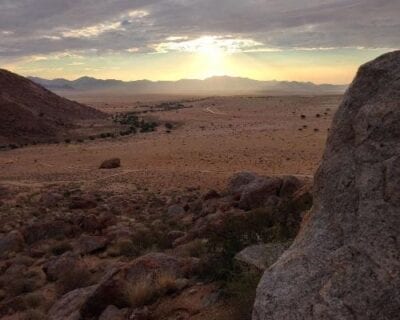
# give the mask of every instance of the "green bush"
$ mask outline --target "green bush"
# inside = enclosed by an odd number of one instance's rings
[[[208,244],[208,250],[209,254],[204,263],[203,270],[204,276],[215,280],[228,281],[232,276],[235,271],[235,263],[234,258],[237,253],[246,247],[257,243],[280,242],[286,242],[293,238],[297,235],[301,221],[301,213],[310,208],[312,201],[308,196],[304,197],[295,201],[287,201],[275,208],[262,208],[251,211],[242,216],[234,216],[227,220],[218,230],[210,229],[206,237],[209,239]]]

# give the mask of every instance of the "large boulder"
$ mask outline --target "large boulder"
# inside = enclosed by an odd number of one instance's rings
[[[322,163],[315,177],[314,196],[314,208],[305,219],[301,230],[294,243],[264,275],[259,285],[253,313],[253,320],[345,319],[398,319],[400,312],[400,243],[399,239],[400,217],[400,50],[382,56],[375,60],[362,66],[348,91],[335,117]]]

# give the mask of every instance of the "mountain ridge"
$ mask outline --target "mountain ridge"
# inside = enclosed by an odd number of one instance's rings
[[[346,89],[348,85],[319,84],[315,84],[311,82],[287,81],[283,81],[273,80],[263,81],[240,77],[222,76],[214,76],[203,80],[199,79],[182,79],[175,81],[168,81],[164,80],[156,81],[146,80],[148,79],[129,81],[125,81],[114,79],[97,79],[93,77],[85,76],[72,80],[68,80],[60,78],[51,80],[35,77],[29,77],[29,79],[45,87],[50,90],[58,91],[83,92],[91,92],[102,91],[118,93],[143,94],[158,94],[173,93],[177,94],[216,93],[228,94],[241,93],[260,93],[277,92],[299,94],[342,94]]]

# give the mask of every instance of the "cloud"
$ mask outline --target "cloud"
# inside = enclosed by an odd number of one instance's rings
[[[189,52],[207,44],[228,52],[257,52],[283,50],[315,50],[352,47],[375,48],[400,48],[400,21],[397,16],[400,11],[400,1],[395,0],[239,0],[42,0],[0,0],[0,57],[7,59],[28,56],[40,56],[65,52],[82,52],[100,54],[112,51],[135,53],[180,51]]]
[[[230,36],[203,36],[198,38],[190,40],[183,40],[187,37],[170,37],[165,40],[167,41],[155,45],[154,50],[159,53],[164,53],[172,51],[187,52],[195,53],[197,52],[218,51],[227,53],[246,52],[253,50],[261,50],[263,45],[262,43],[249,39],[234,38]]]

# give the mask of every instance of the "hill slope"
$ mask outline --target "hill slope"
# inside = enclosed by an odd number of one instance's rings
[[[0,144],[11,143],[16,143],[41,142],[53,140],[64,133],[78,121],[105,117],[102,113],[94,109],[60,97],[28,79],[0,68]]]

